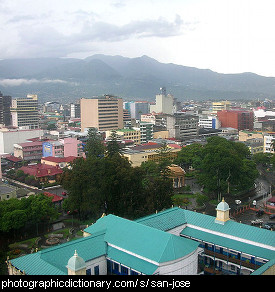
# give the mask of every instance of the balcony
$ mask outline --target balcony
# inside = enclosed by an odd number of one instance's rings
[[[207,255],[214,257],[214,258],[223,260],[229,263],[233,263],[238,265],[244,267],[255,270],[259,268],[261,266],[257,264],[249,262],[248,260],[246,261],[230,256],[229,256],[222,254],[209,250],[205,249],[204,252]]]

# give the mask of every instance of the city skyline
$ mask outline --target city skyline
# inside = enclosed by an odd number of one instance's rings
[[[84,0],[76,1],[40,1],[26,0],[22,1],[14,0],[10,1],[0,0],[0,31],[2,38],[0,46],[0,59],[46,57],[66,57],[83,58],[96,54],[119,55],[132,58],[146,55],[164,63],[172,63],[204,69],[209,69],[221,73],[234,73],[251,72],[265,76],[275,76],[275,61],[273,54],[275,47],[275,39],[271,32],[271,28],[274,24],[273,12],[275,7],[275,2],[267,0],[259,1],[236,0],[231,1],[223,0],[168,1],[162,0],[158,1],[106,0],[98,2]]]

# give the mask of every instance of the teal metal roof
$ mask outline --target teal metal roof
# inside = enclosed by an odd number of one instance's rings
[[[183,210],[186,216],[187,224],[211,230],[212,231],[219,232],[228,235],[233,236],[252,241],[267,245],[274,247],[275,245],[275,233],[269,230],[263,229],[253,226],[236,222],[232,220],[227,221],[224,225],[219,224],[215,223],[215,217],[195,212],[188,210]]]
[[[28,275],[67,275],[67,271],[66,273],[53,265],[49,263],[40,258],[41,252],[37,252],[37,253],[30,254],[25,256],[19,257],[10,261],[12,265],[23,272],[23,271]]]
[[[250,274],[253,275],[261,275],[270,268],[274,265],[275,265],[275,259],[274,259],[270,261],[265,264],[258,269],[256,270],[252,273]]]
[[[137,220],[135,221],[161,230],[167,231],[181,225],[187,224],[196,226],[202,228],[221,233],[227,235],[233,236],[252,241],[272,246],[275,247],[275,232],[249,225],[240,223],[230,220],[223,225],[215,223],[215,217],[192,211],[183,209],[176,207]]]
[[[159,263],[165,262],[183,257],[195,251],[199,244],[191,240],[185,239],[139,223],[119,217],[110,214],[110,215],[101,218],[94,224],[85,229],[84,231],[93,234],[94,231],[97,232],[102,228],[105,232],[105,241],[109,244],[114,245],[141,256],[156,262]]]
[[[66,267],[70,258],[71,258],[76,249],[78,254],[78,255],[86,261],[106,254],[106,244],[104,241],[104,234],[103,233],[99,234],[96,234],[92,236],[82,238],[62,244],[31,254],[24,256],[11,260],[11,264],[17,268],[23,271],[24,270],[26,274],[35,275],[62,275],[67,274],[67,269]]]
[[[165,231],[175,228],[175,227],[183,225],[186,221],[185,213],[183,209],[177,207],[175,208],[167,209],[167,210],[154,214],[141,218],[138,219],[134,222],[137,222],[154,228]]]
[[[108,247],[108,258],[114,261],[118,262],[127,267],[147,275],[151,275],[157,270],[158,266],[154,264],[124,252],[117,249],[116,248]]]
[[[240,251],[247,254],[252,255],[263,258],[269,260],[275,258],[275,251],[246,243],[213,234],[199,230],[188,227],[184,228],[180,234],[188,236],[211,243],[224,247],[238,251]]]

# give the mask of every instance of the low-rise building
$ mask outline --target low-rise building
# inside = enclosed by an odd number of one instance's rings
[[[36,164],[34,165],[22,166],[22,167],[18,169],[21,170],[26,174],[34,176],[40,183],[54,183],[60,180],[61,174],[63,173],[62,169],[57,166],[55,166],[44,164]]]
[[[30,254],[13,259],[7,261],[9,275],[150,275],[187,275],[208,274],[244,275],[255,274],[274,274],[275,262],[274,232],[272,231],[236,222],[230,219],[230,207],[224,200],[217,205],[215,217],[177,207],[165,210],[133,221],[110,214],[100,218],[93,224],[84,229],[84,237]]]
[[[29,142],[17,144],[14,144],[14,156],[18,158],[20,158],[24,160],[40,160],[42,157],[42,150],[43,146],[42,146],[44,142],[42,141],[35,141],[33,142]]]
[[[14,152],[14,144],[18,144],[27,142],[30,139],[38,137],[42,137],[44,135],[44,131],[40,129],[27,130],[13,129],[4,128],[0,129],[0,154],[9,154]]]
[[[73,156],[65,157],[56,157],[48,156],[50,157],[45,157],[41,158],[41,164],[44,164],[56,167],[62,168],[66,167],[76,159],[78,157]]]
[[[123,156],[127,158],[131,163],[133,167],[139,166],[143,163],[141,162],[152,161],[159,162],[160,158],[158,151],[162,146],[162,144],[149,142],[144,144],[135,146],[130,148],[123,151]],[[173,145],[167,144],[168,148],[170,148],[170,150],[167,154],[167,159],[171,159],[172,161],[175,157],[176,159],[177,154],[181,149],[182,148],[177,146],[179,145]]]
[[[133,143],[140,144],[141,142],[141,133],[139,129],[119,129],[115,131],[118,136],[120,136],[121,141],[122,140],[131,140],[135,142]],[[107,138],[111,135],[111,131],[106,131],[106,138]]]

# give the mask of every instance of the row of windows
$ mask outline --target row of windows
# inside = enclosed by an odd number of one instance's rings
[[[107,260],[107,273],[110,274],[127,275],[139,275],[140,273],[116,262],[110,261],[112,260]]]

